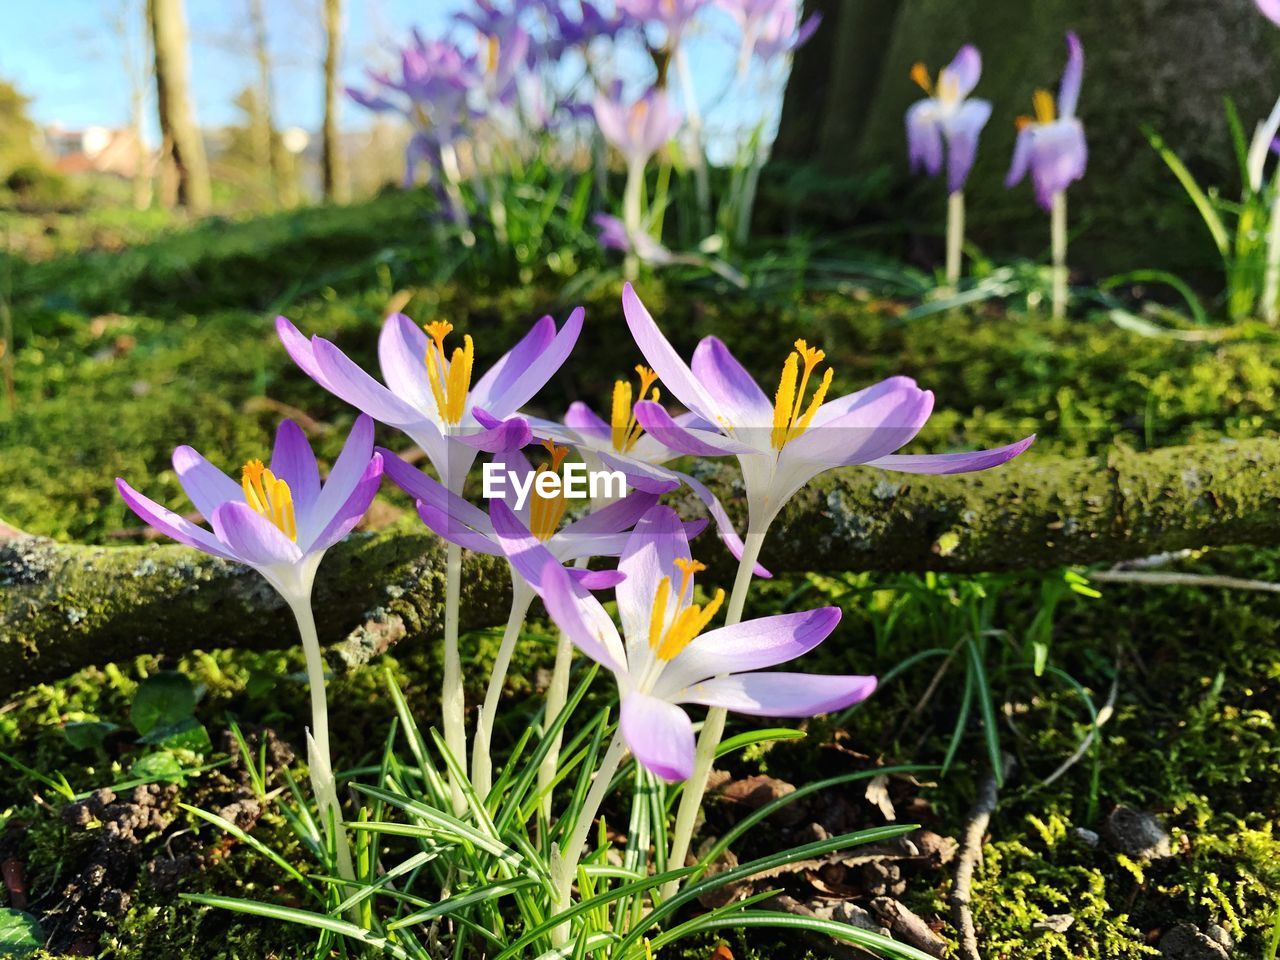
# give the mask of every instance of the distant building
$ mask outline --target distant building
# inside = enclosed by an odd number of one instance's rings
[[[55,124],[43,129],[45,150],[51,155],[55,170],[65,174],[107,174],[129,179],[137,174],[139,161],[151,168],[155,161],[154,153],[141,144],[132,129],[93,126],[80,130],[72,130]]]

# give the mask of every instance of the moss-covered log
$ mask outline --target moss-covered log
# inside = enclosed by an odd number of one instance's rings
[[[1259,440],[1163,449],[1145,454],[1116,449],[1103,459],[1054,460],[1025,458],[998,470],[971,476],[913,477],[863,469],[836,471],[814,482],[789,505],[771,535],[763,561],[775,571],[913,570],[973,571],[1046,568],[1066,564],[1109,562],[1185,548],[1233,545],[1280,546],[1280,440]],[[294,643],[294,629],[282,604],[254,572],[176,546],[92,547],[56,543],[0,525],[0,691],[12,690],[90,665],[148,652],[177,653],[220,646],[277,647]],[[323,635],[343,663],[361,663],[401,638],[439,634],[443,551],[436,539],[421,529],[399,528],[355,535],[329,552],[315,588]],[[468,554],[464,574],[463,625],[474,627],[499,623],[506,614],[508,579],[503,562]],[[706,477],[740,520],[745,509],[733,470],[724,466],[709,469]],[[722,548],[705,541],[700,554],[712,562],[712,575],[727,580],[730,561]]]

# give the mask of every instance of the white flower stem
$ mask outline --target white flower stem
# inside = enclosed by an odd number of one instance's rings
[[[668,869],[677,869],[684,866],[690,847],[698,813],[701,807],[713,762],[724,732],[726,712],[723,708],[711,707],[708,712],[700,733],[696,749],[693,772],[685,784],[672,833],[671,849],[667,862]],[[730,627],[741,621],[756,562],[759,557],[767,530],[767,524],[764,529],[748,531],[744,539],[744,548],[730,598],[725,624]],[[678,890],[679,880],[673,880],[664,885],[661,896],[665,901]]]
[[[627,751],[620,729],[614,736],[597,772],[580,810],[568,840],[552,857],[551,876],[554,897],[553,909],[562,910],[568,907],[573,883],[584,847],[612,781]],[[551,940],[554,946],[559,947],[568,942],[570,931],[569,921],[552,930]]]
[[[471,780],[477,795],[483,803],[493,785],[493,767],[491,737],[505,681],[525,617],[534,595],[532,591],[519,576],[513,572],[513,586],[510,613],[493,667],[485,698],[479,713],[475,740],[473,747]]]
[[[565,632],[560,630],[557,642],[555,658],[551,680],[546,695],[544,718],[544,726],[549,728],[558,718],[567,703],[573,656],[573,643]],[[550,821],[552,798],[550,789],[557,773],[560,750],[563,740],[563,727],[554,737],[551,745],[539,768],[538,777],[538,789],[542,797],[541,805],[546,819]],[[574,561],[575,568],[584,569],[589,561],[586,557]]]
[[[336,783],[332,770],[324,664],[310,601],[308,597],[288,601],[298,626],[306,664],[311,706],[311,728],[308,734],[308,762],[310,778],[322,828],[330,839],[336,851],[338,874],[344,880],[355,880],[355,875],[348,839],[346,835]]]
[[[1264,320],[1274,326],[1280,318],[1280,192],[1271,203],[1268,230],[1264,287],[1262,304]]]
[[[461,584],[462,551],[459,545],[450,543],[447,550],[446,563],[445,617],[444,632],[444,661],[441,706],[445,743],[465,775],[466,767],[465,696],[462,679],[459,646],[459,615]],[[462,785],[449,776],[454,813],[461,814],[467,807]]]
[[[961,276],[963,247],[965,228],[965,206],[963,190],[957,190],[950,193],[948,200],[946,249],[946,282],[954,290],[957,286]]]
[[[1065,191],[1060,191],[1052,195],[1051,204],[1052,289],[1052,309],[1054,318],[1061,318],[1065,316],[1068,297],[1067,236],[1067,204]]]
[[[628,240],[628,249],[624,263],[625,278],[631,281],[637,280],[639,272],[639,258],[636,250],[636,246],[642,230],[642,204],[645,185],[645,163],[641,160],[633,160],[629,162],[624,195],[623,218]]]
[[[679,44],[674,52],[675,63],[682,90],[689,130],[694,144],[692,163],[694,171],[701,232],[704,237],[711,232],[711,193],[704,147],[702,118],[694,83],[693,75],[684,52],[683,45]]]

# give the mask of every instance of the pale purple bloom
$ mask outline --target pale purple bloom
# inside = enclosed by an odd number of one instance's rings
[[[980,53],[975,46],[967,45],[960,49],[951,63],[939,72],[936,85],[929,80],[927,67],[917,63],[910,74],[928,95],[910,107],[905,115],[909,161],[912,170],[924,169],[930,177],[941,173],[945,155],[949,193],[962,190],[974,162],[980,133],[990,118],[992,106],[988,100],[968,98],[980,79],[982,66]]]
[[[117,488],[126,505],[146,523],[172,539],[212,555],[253,567],[289,602],[308,601],[315,572],[326,550],[347,535],[364,515],[379,486],[383,470],[383,458],[373,450],[373,421],[360,415],[326,481],[321,483],[317,462],[303,431],[289,419],[279,425],[269,469],[256,460],[246,464],[241,482],[232,479],[189,446],[178,446],[172,456],[178,479],[191,502],[213,529],[207,530],[134,490],[125,480],[117,477]]]
[[[674,50],[692,20],[706,7],[710,5],[710,0],[617,0],[617,7],[620,12],[643,24],[652,24],[659,25],[667,32],[667,47]]]
[[[489,514],[453,492],[388,450],[379,449],[387,476],[414,499],[421,520],[438,536],[473,552],[497,556],[505,555],[494,527],[505,520],[533,538],[561,564],[588,557],[619,556],[626,542],[626,533],[659,500],[657,495],[637,491],[564,525],[565,501],[547,503],[531,490],[524,504],[516,508],[513,486],[505,483],[504,496],[491,498]],[[569,575],[589,590],[613,587],[621,578],[617,571],[570,570]],[[537,472],[521,451],[495,456],[495,464],[524,478]],[[540,562],[531,567],[512,557],[514,569],[533,584],[542,566]],[[695,533],[704,525],[694,525]]]
[[[719,0],[719,5],[731,15],[737,23],[742,35],[739,61],[741,69],[753,54],[765,63],[770,63],[779,57],[793,52],[809,40],[820,24],[822,15],[815,13],[801,24],[799,20],[800,10],[799,0]]]
[[[1271,20],[1278,25],[1280,25],[1280,0],[1255,0],[1260,11]]]
[[[621,634],[601,603],[574,582],[555,559],[546,560],[536,587],[551,617],[583,653],[614,673],[620,696],[620,730],[640,765],[669,781],[686,779],[693,771],[695,747],[692,723],[681,704],[697,704],[765,717],[807,717],[842,709],[870,696],[877,682],[872,676],[842,676],[760,671],[801,657],[828,637],[839,623],[840,609],[833,607],[766,617],[704,632],[724,601],[723,589],[707,604],[695,604],[695,574],[703,567],[692,562],[685,531],[674,511],[660,505],[646,513],[629,537],[618,567],[625,578],[616,588]],[[509,557],[537,550],[535,538],[498,532]]]
[[[1087,164],[1087,146],[1083,127],[1076,114],[1084,67],[1082,46],[1076,34],[1070,31],[1067,35],[1068,58],[1059,89],[1056,107],[1052,96],[1047,90],[1037,90],[1034,97],[1035,116],[1020,118],[1020,128],[1006,185],[1012,188],[1030,172],[1037,201],[1046,210],[1051,208],[1053,196],[1084,176]]]
[[[670,265],[678,259],[673,253],[647,232],[641,231],[633,238],[628,235],[625,223],[622,219],[608,214],[598,213],[593,216],[593,221],[599,229],[598,239],[602,248],[619,251],[625,254],[634,252],[637,258],[642,262],[658,266]]]
[[[680,114],[673,109],[665,92],[655,88],[633,102],[627,103],[619,90],[598,94],[594,102],[594,113],[601,133],[607,142],[622,153],[629,165],[643,165],[676,134],[682,122]]]
[[[584,312],[578,307],[559,330],[550,315],[539,320],[521,340],[478,379],[472,380],[473,347],[467,335],[449,358],[446,340],[453,326],[439,322],[426,325],[430,334],[400,313],[385,320],[377,347],[384,384],[370,376],[329,341],[315,335],[308,341],[285,317],[277,317],[277,333],[292,359],[319,385],[376,419],[404,432],[424,450],[440,477],[452,491],[459,492],[478,451],[495,452],[521,448],[532,438],[527,420],[516,414],[558,370],[572,351],[581,329]],[[454,376],[454,363],[466,367]]]
[[[635,404],[637,421],[660,443],[684,453],[702,456],[736,455],[741,466],[749,512],[749,530],[762,534],[789,498],[817,475],[839,466],[866,465],[909,473],[950,474],[993,468],[1018,455],[1034,441],[1034,435],[1002,448],[938,455],[902,455],[895,452],[914,438],[931,414],[934,396],[907,377],[893,377],[855,393],[827,401],[832,370],[824,371],[819,382],[812,376],[826,355],[799,340],[787,360],[773,401],[717,337],[705,337],[695,350],[691,367],[679,357],[629,284],[623,290],[623,310],[634,339],[666,390],[694,414],[694,421],[677,421],[659,404],[648,400]]]

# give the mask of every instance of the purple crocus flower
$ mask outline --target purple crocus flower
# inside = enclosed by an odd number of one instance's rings
[[[666,32],[668,50],[674,50],[689,25],[702,9],[710,5],[710,0],[617,0],[618,11],[643,24],[653,24],[661,26]]]
[[[759,671],[801,657],[828,637],[840,620],[840,609],[832,607],[755,619],[704,633],[724,602],[724,591],[718,589],[709,603],[695,604],[695,575],[706,568],[692,560],[682,523],[670,507],[652,507],[628,538],[618,569],[626,576],[616,589],[621,634],[600,602],[575,583],[556,561],[545,562],[538,590],[551,617],[583,653],[614,673],[621,701],[621,734],[640,765],[670,782],[685,779],[694,771],[694,728],[682,704],[701,704],[755,716],[804,717],[839,710],[866,698],[875,690],[876,678]],[[499,532],[509,557],[537,549],[536,539]]]
[[[825,354],[800,339],[786,360],[773,402],[718,338],[706,336],[695,350],[691,365],[685,365],[628,283],[623,293],[623,311],[636,343],[669,392],[696,416],[694,423],[676,421],[658,402],[640,401],[634,408],[638,422],[659,442],[683,453],[704,456],[736,455],[741,466],[749,512],[749,530],[761,537],[788,499],[818,474],[839,466],[866,465],[908,473],[947,474],[981,470],[1000,465],[1024,451],[1034,441],[1034,436],[997,449],[938,455],[903,455],[895,453],[918,433],[931,413],[934,396],[907,377],[894,377],[847,396],[826,400],[833,372],[826,369],[806,405],[806,395]]]
[[[1056,104],[1050,91],[1039,89],[1034,94],[1035,117],[1020,117],[1018,135],[1006,186],[1011,187],[1022,181],[1030,170],[1037,201],[1044,210],[1052,209],[1052,197],[1083,177],[1087,164],[1087,146],[1083,127],[1076,114],[1083,73],[1083,49],[1076,34],[1070,31],[1066,37],[1068,59],[1062,78]]]
[[[448,489],[459,492],[478,451],[496,452],[521,448],[532,438],[528,422],[515,414],[544,386],[568,357],[580,333],[584,312],[578,307],[560,329],[549,315],[534,324],[529,333],[473,384],[474,343],[468,334],[449,356],[446,342],[453,325],[439,320],[420,328],[401,313],[392,315],[385,321],[379,340],[379,359],[385,386],[365,372],[332,343],[316,335],[308,341],[285,317],[277,317],[277,333],[292,359],[319,385],[371,416],[406,433],[423,449]]]
[[[326,550],[347,535],[362,518],[377,491],[383,471],[383,458],[373,451],[373,421],[362,415],[356,422],[327,480],[322,485],[314,453],[301,429],[291,420],[283,420],[278,429],[270,469],[257,460],[247,462],[237,483],[190,446],[180,446],[173,452],[173,465],[187,497],[213,528],[207,530],[139,493],[120,477],[115,484],[127,506],[146,523],[173,539],[211,555],[250,566],[259,572],[291,605],[308,604],[316,570]]]
[[[474,552],[497,556],[505,555],[494,527],[500,515],[532,537],[561,564],[592,557],[618,556],[625,544],[626,532],[659,500],[656,494],[637,491],[567,524],[562,523],[568,505],[565,497],[542,498],[531,485],[526,502],[516,507],[514,491],[507,486],[500,496],[491,497],[489,513],[446,489],[443,485],[388,450],[380,449],[387,476],[415,500],[418,514],[427,527],[444,539]],[[567,448],[553,447],[551,463],[535,469],[522,452],[518,450],[496,456],[494,462],[504,471],[511,471],[524,482],[546,469],[557,473]],[[575,568],[567,573],[589,590],[605,589],[616,585],[621,578],[617,571],[595,571]],[[540,562],[535,569],[516,564],[517,571],[533,583],[541,571]]]
[[[683,119],[672,107],[665,92],[655,87],[633,102],[627,104],[618,88],[608,94],[600,93],[594,100],[594,110],[597,123],[606,141],[620,151],[626,159],[629,167],[643,166],[664,145],[676,134]]]
[[[1280,25],[1280,0],[1255,0],[1260,11],[1271,20],[1278,25]]]
[[[821,15],[815,13],[801,24],[799,20],[799,0],[719,0],[718,5],[732,16],[739,26],[741,38],[738,70],[743,71],[753,54],[766,64],[771,63],[780,57],[793,52],[808,41],[821,23]]]
[[[942,170],[945,149],[949,193],[962,190],[974,162],[980,133],[990,118],[992,106],[988,100],[968,98],[980,79],[982,64],[979,51],[973,45],[964,45],[958,52],[950,64],[939,72],[936,85],[931,81],[927,67],[920,62],[911,69],[911,77],[928,96],[914,103],[905,114],[910,167],[913,171],[923,168],[929,176],[937,176]]]
[[[599,229],[598,239],[602,248],[619,251],[625,254],[634,253],[642,262],[657,266],[666,266],[677,262],[677,256],[648,233],[642,231],[634,238],[630,237],[623,220],[612,215],[599,213],[593,216],[593,221]]]

